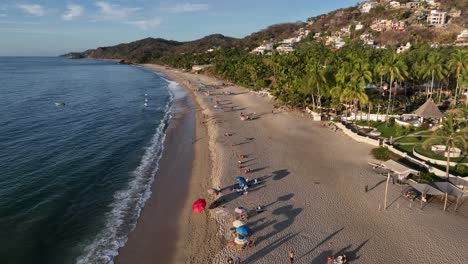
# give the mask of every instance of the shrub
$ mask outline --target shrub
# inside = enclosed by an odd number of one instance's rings
[[[394,117],[390,117],[389,120],[389,125],[390,127],[394,127],[395,125],[395,118]]]
[[[378,160],[380,160],[385,161],[390,159],[391,152],[390,154],[390,152],[387,148],[383,147],[379,147],[377,148],[373,148],[371,152],[374,157]]]

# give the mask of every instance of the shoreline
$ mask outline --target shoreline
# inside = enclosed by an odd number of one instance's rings
[[[162,74],[171,81],[177,82],[178,87],[175,93],[183,93],[182,98],[174,99],[173,110],[175,110],[167,128],[163,154],[160,163],[160,167],[151,186],[152,194],[143,208],[135,228],[128,235],[128,239],[124,246],[119,249],[119,253],[115,259],[114,263],[135,263],[135,259],[142,263],[152,263],[156,260],[162,263],[188,263],[187,259],[197,250],[197,245],[208,240],[212,242],[211,246],[220,247],[221,243],[216,237],[216,227],[210,223],[214,220],[205,214],[193,215],[191,208],[192,202],[198,198],[203,197],[211,186],[211,168],[210,157],[208,133],[197,100],[188,88],[161,71],[145,66],[149,70]],[[204,259],[197,260],[196,256],[189,263],[205,263]],[[160,220],[163,214],[165,221]],[[213,228],[202,228],[207,225]],[[172,176],[177,174],[177,180]],[[186,240],[190,236],[190,243]]]

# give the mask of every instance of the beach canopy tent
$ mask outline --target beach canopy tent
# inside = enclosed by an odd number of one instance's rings
[[[198,213],[202,211],[206,208],[206,204],[207,204],[205,200],[201,198],[199,199],[198,199],[193,203],[192,207],[192,211]]]
[[[393,160],[389,160],[384,162],[383,163],[384,167],[389,170],[398,175],[399,176],[407,178],[409,174],[419,175],[419,172],[404,165],[397,162]]]
[[[448,197],[448,195],[452,196],[457,197],[455,208],[456,211],[460,198],[468,196],[468,193],[460,189],[449,182],[436,182],[428,184],[422,183],[418,183],[412,180],[407,183],[413,188],[423,194],[435,196],[445,196],[444,212],[445,211]]]
[[[429,118],[436,119],[440,119],[444,116],[443,115],[435,104],[432,99],[429,99],[421,106],[415,111],[415,114],[420,117],[428,119]]]
[[[236,228],[236,232],[240,235],[247,236],[251,235],[252,233],[251,229],[249,228],[245,225],[241,226],[240,226]]]
[[[237,175],[236,179],[239,183],[241,186],[245,186],[247,185],[247,181],[244,177],[238,176]]]

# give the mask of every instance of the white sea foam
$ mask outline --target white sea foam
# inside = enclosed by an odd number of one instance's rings
[[[164,149],[165,131],[167,124],[171,117],[172,102],[174,101],[177,83],[168,80],[163,77],[168,83],[167,87],[170,92],[170,98],[165,107],[165,114],[158,127],[150,143],[146,148],[139,166],[132,173],[132,179],[129,183],[128,188],[114,194],[114,200],[111,206],[112,210],[106,215],[106,224],[104,228],[89,245],[86,246],[84,252],[77,260],[77,264],[100,263],[112,264],[114,259],[118,254],[118,249],[124,246],[127,240],[127,236],[130,231],[134,229],[137,220],[146,201],[151,195],[151,186],[154,180],[154,176],[159,168],[159,163]]]

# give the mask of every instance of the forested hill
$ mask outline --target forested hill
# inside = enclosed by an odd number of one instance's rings
[[[72,52],[62,56],[73,58],[84,58],[107,59],[119,59],[124,60],[127,62],[142,63],[151,62],[163,59],[168,56],[190,54],[208,50],[214,47],[216,48],[227,47],[231,46],[237,39],[224,36],[220,34],[213,35],[210,35],[198,40],[186,42],[180,42],[171,40],[167,40],[159,38],[146,38],[132,42],[109,47],[100,47],[94,50],[89,50],[82,53]]]
[[[320,42],[333,49],[341,47],[350,40],[362,41],[372,46],[394,49],[408,43],[415,44],[426,42],[436,45],[452,45],[458,42],[457,37],[467,28],[468,22],[468,0],[440,0],[432,1],[414,0],[410,1],[404,0],[391,1],[387,0],[361,2],[355,6],[336,10],[323,15],[308,18],[306,22],[286,23],[269,26],[265,29],[251,34],[241,39],[237,39],[218,34],[210,35],[195,41],[181,42],[156,38],[149,38],[110,47],[102,47],[92,50],[71,53],[63,55],[72,58],[89,58],[122,59],[128,62],[141,63],[152,62],[166,64],[177,67],[190,68],[192,64],[211,63],[207,58],[194,60],[194,56],[203,57],[202,54],[208,54],[219,49],[232,48],[230,52],[251,52],[257,47],[266,46],[268,50],[275,49],[287,41],[291,41],[284,50],[289,51],[306,42]],[[444,12],[445,16],[443,25],[433,25],[427,21],[432,11]]]

